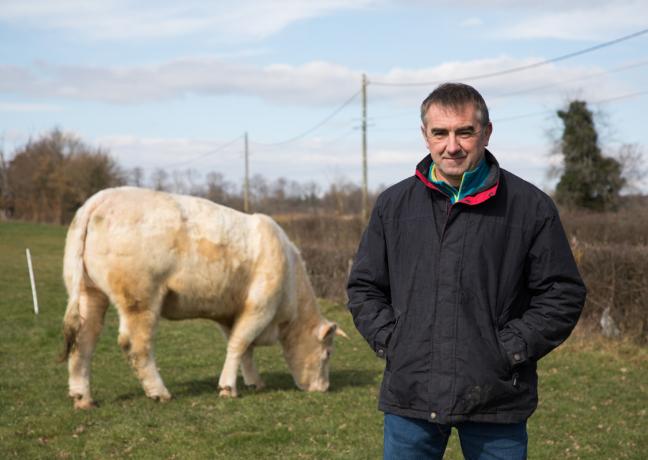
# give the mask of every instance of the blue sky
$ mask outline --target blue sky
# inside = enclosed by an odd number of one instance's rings
[[[0,133],[7,156],[24,143],[56,127],[75,134],[93,146],[106,148],[124,168],[142,167],[148,173],[159,167],[172,171],[194,168],[196,177],[211,171],[223,173],[229,181],[240,182],[243,172],[243,132],[249,132],[251,173],[326,184],[340,179],[361,182],[360,96],[356,97],[323,126],[292,142],[284,143],[319,123],[360,90],[361,74],[368,75],[368,147],[370,188],[393,183],[413,173],[414,166],[426,153],[419,129],[418,106],[436,83],[528,65],[587,48],[648,28],[648,1],[572,1],[456,0],[452,1],[394,0],[297,0],[218,2],[195,1],[67,0],[0,0]],[[550,163],[551,136],[561,131],[555,113],[571,98],[584,98],[599,115],[601,143],[606,153],[614,155],[622,143],[636,144],[646,155],[645,105],[648,100],[648,33],[583,55],[509,75],[468,81],[482,92],[491,110],[494,127],[490,148],[504,167],[545,189],[552,185],[545,175]],[[432,82],[422,86],[397,86],[416,82]]]

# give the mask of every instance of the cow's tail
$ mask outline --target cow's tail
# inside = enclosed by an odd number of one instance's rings
[[[59,358],[60,363],[68,360],[69,355],[76,345],[82,321],[79,307],[81,291],[83,286],[85,273],[84,256],[86,239],[89,220],[94,211],[103,200],[102,198],[105,192],[100,192],[88,200],[77,212],[68,230],[65,246],[63,267],[64,279],[68,294],[68,302],[63,321],[64,348]]]

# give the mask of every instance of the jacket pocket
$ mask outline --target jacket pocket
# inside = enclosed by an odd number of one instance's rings
[[[429,404],[428,399],[430,369],[428,365],[429,361],[429,345],[430,341],[428,329],[421,326],[421,322],[417,315],[418,311],[405,309],[399,316],[387,348],[387,358],[386,371],[389,375],[389,381],[386,386],[385,395],[392,405],[403,408],[415,408],[423,411]]]
[[[386,358],[386,369],[391,371],[391,364],[393,357],[392,355],[395,345],[399,339],[400,326],[403,324],[402,318],[405,312],[403,312],[396,317],[395,323],[389,341],[387,345]]]
[[[503,346],[501,341],[499,337],[499,331],[495,331],[495,338],[501,361],[506,372],[507,377],[513,375],[513,368],[507,355],[506,350]]]
[[[516,375],[517,370],[512,368],[497,337],[497,333],[493,331],[465,341],[460,349],[459,359],[465,364],[457,374],[455,382],[456,386],[456,394],[453,406],[453,412],[460,414],[483,413],[492,413],[511,408],[515,406],[525,388],[520,375]]]

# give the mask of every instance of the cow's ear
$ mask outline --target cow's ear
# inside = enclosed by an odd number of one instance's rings
[[[329,321],[323,321],[319,326],[317,334],[318,339],[321,343],[332,338],[335,333],[337,328],[337,324]]]

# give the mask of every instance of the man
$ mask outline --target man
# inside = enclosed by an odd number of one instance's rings
[[[418,164],[415,175],[387,189],[379,196],[359,247],[348,283],[349,307],[356,326],[379,357],[387,359],[378,407],[384,412],[384,455],[386,459],[442,458],[452,426],[457,429],[464,456],[470,459],[526,459],[527,446],[526,421],[537,406],[537,361],[566,339],[578,320],[585,298],[585,290],[553,202],[545,193],[500,167],[487,147],[493,128],[483,96],[466,84],[448,83],[437,87],[421,105],[422,133],[430,153]]]

